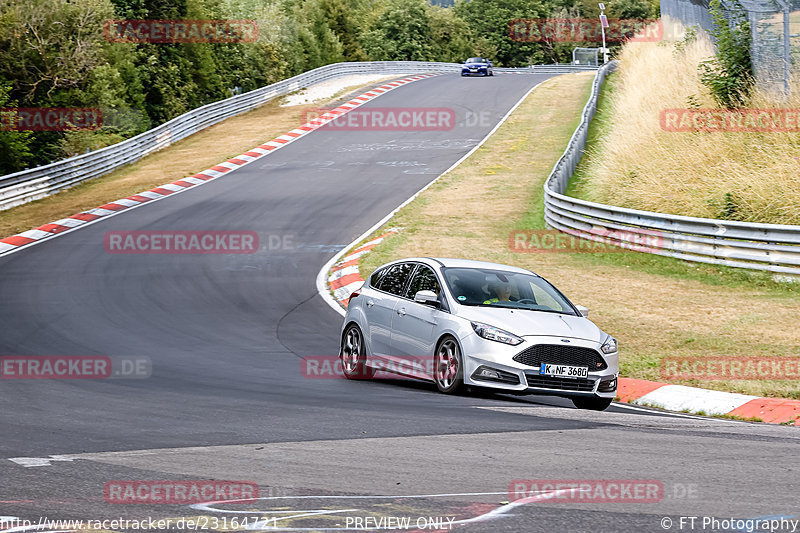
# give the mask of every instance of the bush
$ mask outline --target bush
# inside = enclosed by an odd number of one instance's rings
[[[735,108],[743,105],[753,86],[752,65],[750,55],[750,25],[740,4],[736,3],[736,7],[732,10],[730,24],[721,6],[721,0],[710,0],[710,12],[715,26],[711,32],[716,46],[716,57],[700,63],[701,82],[707,87],[718,104],[726,108]]]

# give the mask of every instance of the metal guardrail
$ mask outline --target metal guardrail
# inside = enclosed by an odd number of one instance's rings
[[[257,107],[272,99],[329,79],[355,74],[410,74],[432,72],[459,72],[462,64],[433,62],[349,62],[327,65],[252,91],[211,103],[174,118],[159,126],[117,144],[49,164],[0,177],[0,211],[34,200],[42,198],[86,180],[98,177],[139,159],[214,124]],[[496,69],[500,71],[517,71],[543,73],[563,73],[586,69],[586,67],[567,65],[546,65],[522,69]]]
[[[340,63],[324,66],[258,89],[205,105],[174,118],[163,124],[117,144],[49,164],[0,177],[0,210],[44,197],[80,182],[100,176],[139,159],[148,154],[166,147],[173,143],[221,121],[250,110],[274,98],[288,94],[313,84],[346,75],[359,74],[394,74],[455,71],[460,65],[445,63],[422,62],[361,62],[357,63]]]
[[[573,134],[565,151],[554,167],[544,186],[545,220],[548,226],[590,240],[685,260],[789,274],[800,274],[800,226],[741,222],[683,216],[636,210],[606,205],[565,196],[564,193],[585,149],[589,124],[596,111],[598,93],[606,76],[617,67],[617,61],[612,61],[598,70],[594,80],[591,95],[583,111],[581,122]]]

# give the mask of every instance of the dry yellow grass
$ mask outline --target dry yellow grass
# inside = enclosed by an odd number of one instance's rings
[[[570,253],[521,254],[509,251],[509,232],[524,225],[520,222],[541,196],[542,183],[569,139],[588,95],[591,74],[555,77],[538,88],[479,151],[400,211],[387,225],[405,228],[379,245],[361,261],[360,270],[364,278],[385,261],[404,257],[425,256],[454,257],[492,261],[524,267],[541,274],[558,286],[572,301],[590,307],[592,320],[620,340],[622,375],[662,381],[658,366],[664,356],[800,356],[796,326],[800,302],[791,296],[779,297],[754,289],[706,285],[701,282],[645,273],[617,265],[591,264]],[[799,397],[800,389],[797,381],[702,382],[702,387],[768,396]],[[698,386],[696,382],[686,381],[678,383]]]
[[[679,53],[671,43],[631,43],[623,48],[603,136],[587,154],[581,187],[582,196],[595,201],[633,208],[693,216],[800,225],[800,138],[796,132],[669,132],[662,129],[659,119],[660,111],[670,108],[717,108],[707,89],[700,83],[697,67],[700,61],[714,55],[710,42],[701,38]],[[758,91],[747,104],[747,108],[800,109],[800,87],[796,87],[792,97],[788,99]]]
[[[139,161],[96,179],[81,184],[43,199],[0,212],[0,239],[140,192],[194,174],[244,152],[292,129],[306,121],[304,112],[309,109],[316,110],[342,98],[352,92],[363,92],[363,87],[374,85],[377,80],[366,85],[352,86],[344,89],[327,102],[318,102],[311,105],[301,105],[281,107],[278,101],[271,102],[249,112],[229,119],[199,132],[165,149],[150,155]],[[395,79],[395,75],[384,79]]]

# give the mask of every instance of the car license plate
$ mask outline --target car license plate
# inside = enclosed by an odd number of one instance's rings
[[[540,375],[556,377],[577,378],[588,378],[588,366],[573,366],[542,363],[540,367]]]

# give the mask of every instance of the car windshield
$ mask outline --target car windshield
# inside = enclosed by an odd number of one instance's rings
[[[482,58],[470,58],[465,62],[468,63],[483,63],[486,61]]]
[[[489,269],[447,267],[443,269],[443,274],[449,290],[459,304],[471,306],[501,307],[505,308],[520,309],[576,315],[574,308],[562,294],[544,279],[533,274]]]

